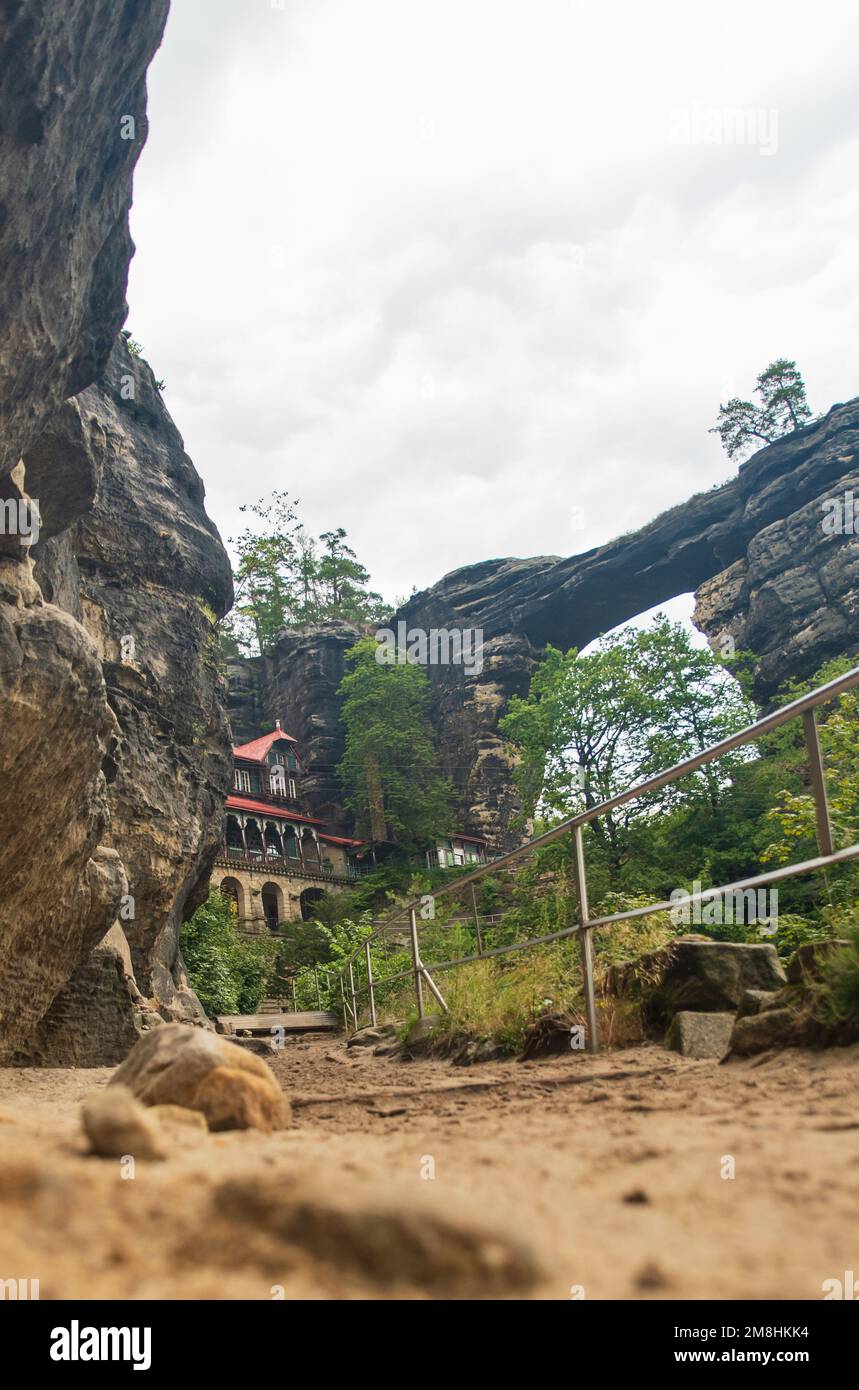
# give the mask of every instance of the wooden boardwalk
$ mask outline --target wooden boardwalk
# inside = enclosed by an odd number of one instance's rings
[[[334,1014],[326,1011],[284,1012],[267,1012],[253,1015],[221,1016],[217,1018],[217,1032],[228,1035],[235,1034],[242,1031],[254,1035],[271,1035],[272,1029],[282,1029],[287,1033],[333,1032],[340,1029],[342,1021]]]

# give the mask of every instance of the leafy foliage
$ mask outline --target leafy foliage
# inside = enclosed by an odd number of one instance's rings
[[[754,720],[753,707],[709,650],[695,648],[685,628],[660,614],[648,629],[629,628],[601,639],[592,652],[582,656],[575,648],[565,654],[551,647],[533,678],[527,699],[514,698],[500,726],[519,758],[517,778],[526,814],[566,817],[610,799],[613,795],[702,750]],[[602,858],[617,876],[634,855],[641,860],[643,834],[651,839],[654,810],[692,813],[710,826],[719,819],[722,798],[733,774],[750,755],[742,749],[666,788],[628,803],[594,821],[589,829]]]
[[[231,907],[219,892],[213,891],[208,898],[181,928],[181,949],[191,984],[208,1016],[254,1013],[265,995],[269,980],[275,969],[276,944],[271,938],[242,936],[237,932]]]
[[[357,833],[377,840],[392,839],[408,850],[420,848],[438,834],[448,832],[453,822],[453,789],[438,771],[436,749],[428,712],[430,688],[425,670],[415,664],[388,664],[377,661],[378,644],[370,637],[357,643],[346,656],[351,669],[343,678],[339,692],[343,702],[341,714],[346,734],[346,748],[338,770],[344,790],[344,802],[354,816]]]
[[[720,405],[717,425],[709,432],[718,433],[729,458],[740,457],[758,444],[770,444],[798,427],[811,418],[812,413],[807,403],[805,386],[795,362],[787,359],[777,359],[758,376],[755,389],[759,404],[736,397]]]
[[[854,909],[850,923],[844,930],[846,944],[837,947],[824,957],[821,963],[821,982],[816,1003],[816,1012],[826,1020],[837,1023],[859,1019],[859,917]]]
[[[239,508],[256,520],[237,537],[229,539],[239,557],[234,575],[236,606],[222,628],[227,650],[261,652],[268,649],[285,626],[303,627],[328,620],[357,622],[382,620],[389,612],[380,595],[368,589],[369,575],[348,543],[346,531],[340,528],[323,533],[317,540],[308,535],[298,516],[297,505],[285,492],[274,490],[271,497]]]

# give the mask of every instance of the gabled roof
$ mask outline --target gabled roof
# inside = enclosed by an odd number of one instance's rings
[[[276,820],[284,820],[322,826],[325,822],[311,816],[288,811],[269,803],[265,803],[251,798],[231,794],[227,796],[226,804],[227,810],[242,810],[257,813],[262,813],[265,819]]]
[[[263,763],[272,746],[280,740],[294,745],[298,741],[284,732],[279,727],[274,730],[245,744],[233,747],[233,756],[247,760]]]
[[[358,847],[366,845],[368,841],[346,837],[342,837],[325,833],[320,833],[319,838],[331,843],[347,846]]]

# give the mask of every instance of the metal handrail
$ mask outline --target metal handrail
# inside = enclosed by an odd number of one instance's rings
[[[344,1018],[348,1027],[345,975],[348,971],[352,1019],[357,1027],[357,996],[369,991],[372,1021],[376,1021],[374,986],[413,976],[420,1015],[424,1014],[422,984],[426,983],[443,1009],[447,1006],[430,973],[577,936],[581,936],[588,1049],[598,1051],[591,931],[624,921],[721,897],[859,858],[859,843],[835,852],[833,842],[815,714],[818,707],[859,685],[859,666],[780,708],[695,755],[566,820],[497,859],[463,875],[432,893],[433,900],[470,888],[479,949],[476,955],[426,965],[419,956],[416,913],[426,895],[412,899],[381,921],[345,961],[339,973],[344,1006]],[[582,827],[620,806],[669,785],[739,747],[749,744],[798,717],[802,717],[807,748],[820,856],[797,864],[791,864],[730,884],[597,918],[589,917]],[[480,880],[567,835],[573,835],[573,861],[579,905],[579,920],[575,925],[551,934],[484,951],[474,886]],[[408,914],[412,955],[412,968],[373,981],[369,944]],[[355,988],[353,965],[359,954],[364,954],[368,983]]]

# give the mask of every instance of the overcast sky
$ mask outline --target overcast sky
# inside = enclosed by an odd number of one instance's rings
[[[858,394],[857,307],[859,280],[859,103],[855,95],[859,13],[852,0],[727,0],[710,7],[681,0],[276,0],[174,0],[163,46],[150,71],[150,136],[136,175],[129,326],[166,388],[166,400],[207,488],[208,508],[226,538],[241,524],[237,507],[278,487],[297,497],[311,532],[343,525],[381,592],[391,599],[432,583],[453,568],[494,556],[574,553],[609,539],[734,472],[710,428],[721,399],[751,392],[756,374],[777,355],[797,358],[815,411]]]

